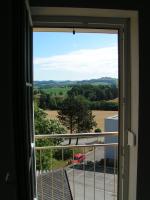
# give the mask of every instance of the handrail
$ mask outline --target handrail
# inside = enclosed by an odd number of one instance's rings
[[[68,148],[73,148],[88,147],[101,147],[114,146],[118,146],[118,143],[106,143],[104,144],[91,144],[93,145],[89,144],[75,145],[64,145],[60,146],[62,145],[56,146],[47,146],[39,147],[35,147],[35,150],[39,150],[52,149],[59,149],[57,148],[61,149]]]
[[[47,134],[39,135],[35,135],[35,139],[49,138],[53,138],[51,139],[56,138],[78,138],[76,137],[80,138],[84,138],[89,137],[87,138],[97,137],[112,136],[118,135],[118,132],[99,132],[97,133],[81,133],[65,134]]]

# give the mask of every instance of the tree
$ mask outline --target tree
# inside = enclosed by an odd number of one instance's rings
[[[74,97],[70,96],[68,98],[64,99],[63,103],[61,104],[60,109],[58,112],[58,116],[57,116],[60,121],[66,128],[70,130],[70,133],[74,133],[73,132],[76,128],[76,114],[75,116],[76,108],[76,102]],[[71,139],[69,139],[69,144],[71,143]]]
[[[46,109],[46,105],[47,97],[45,93],[41,93],[40,95],[39,102],[39,107],[43,109]]]
[[[63,125],[62,126],[58,120],[54,120],[48,119],[46,118],[47,114],[41,109],[39,108],[37,103],[35,101],[34,106],[34,117],[35,133],[36,135],[41,134],[62,134],[66,133],[66,129]],[[44,150],[43,152],[37,151],[36,154],[36,163],[37,169],[40,169],[42,165],[42,169],[49,169],[51,163],[50,163],[53,158],[55,154],[54,154],[55,152],[54,151],[52,156],[50,150]],[[45,138],[43,139],[38,139],[36,142],[36,146],[40,147],[43,146],[49,146],[56,145],[60,144],[63,140],[58,138],[56,139],[49,139]]]
[[[92,115],[92,111],[89,108],[89,104],[87,100],[82,96],[77,96],[76,98],[75,96],[76,104],[76,113],[75,111],[76,119],[76,132],[81,133],[86,132],[90,132],[93,128],[94,127],[96,126],[96,123],[94,119],[94,117],[96,116]],[[78,137],[76,143],[77,145],[78,143]]]
[[[87,132],[91,130],[95,125],[96,127],[96,123],[94,120],[94,115],[93,117],[92,112],[89,108],[89,104],[87,100],[82,96],[68,96],[64,101],[59,111],[58,112],[58,117],[59,119],[65,127],[66,126],[70,131],[70,133],[76,132],[80,133],[83,132]],[[71,139],[69,139],[69,144],[71,143]],[[78,144],[78,140],[77,138],[77,142]]]
[[[83,84],[79,85],[75,85],[66,93],[70,96],[76,96],[81,95],[83,96],[90,101],[96,101],[107,100],[112,99],[118,97],[118,89],[116,85],[98,85],[86,84]]]

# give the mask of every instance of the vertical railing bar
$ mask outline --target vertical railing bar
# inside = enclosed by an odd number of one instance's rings
[[[117,200],[118,194],[118,148],[116,145],[115,150],[116,157],[115,164],[115,190],[116,198]]]
[[[118,159],[119,161],[118,154],[118,146],[116,146],[116,159],[117,157],[116,162],[116,187],[117,185],[116,190],[116,197],[117,195],[116,199],[118,199]]]
[[[41,151],[43,150],[40,150],[40,168],[41,174],[40,172],[41,180],[41,185],[40,183],[41,187],[41,194],[42,200],[43,200],[43,185],[42,172],[42,157],[41,153],[42,155]]]
[[[83,164],[84,176],[84,200],[85,200],[85,164],[86,156]],[[85,146],[83,150],[84,152],[84,156],[85,154]]]
[[[53,149],[51,147],[51,172],[52,178],[51,179],[52,189],[51,187],[52,191],[52,200],[54,195],[53,192]]]
[[[62,190],[63,200],[64,200],[64,166],[62,169]],[[64,159],[64,149],[62,147],[62,162]]]
[[[106,174],[105,175],[106,171],[106,160],[105,149],[105,145],[104,147],[104,200],[105,200],[105,176]]]
[[[115,200],[115,189],[116,191],[115,182],[116,182],[115,178],[115,174],[116,170],[115,171],[116,165],[116,149],[114,145],[114,200]]]
[[[75,187],[74,174],[74,148],[73,150],[73,200],[75,200]]]
[[[95,200],[95,145],[94,147],[94,200]]]

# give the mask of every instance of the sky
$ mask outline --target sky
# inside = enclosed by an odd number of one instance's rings
[[[34,75],[34,80],[86,80],[95,78],[108,77],[118,77],[118,38],[117,34],[91,33],[78,33],[74,34],[71,32],[33,32],[33,53]]]

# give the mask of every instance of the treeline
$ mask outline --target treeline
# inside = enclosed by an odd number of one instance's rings
[[[101,101],[93,101],[89,102],[89,106],[91,110],[104,110],[111,111],[109,110],[113,111],[117,111],[118,109],[118,102],[111,102],[103,100]]]
[[[87,84],[85,85],[75,85],[68,91],[67,92],[67,96],[82,96],[87,100],[89,104],[89,108],[92,110],[118,110],[118,103],[109,101],[118,97],[118,89],[116,85],[91,85]],[[64,101],[66,97],[62,95],[54,96],[49,93],[44,92],[46,91],[40,90],[34,92],[34,96],[38,101],[39,107],[43,109],[59,110],[61,108]]]
[[[116,85],[93,85],[87,84],[85,85],[77,85],[73,86],[71,90],[69,92],[68,90],[68,95],[73,96],[81,95],[88,99],[90,101],[94,101],[109,100],[114,99],[118,97],[118,87],[117,89]]]

